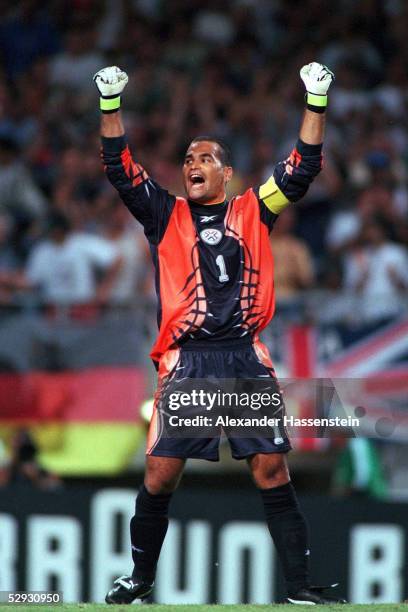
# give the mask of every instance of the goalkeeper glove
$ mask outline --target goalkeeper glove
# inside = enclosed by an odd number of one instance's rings
[[[103,113],[112,113],[117,111],[120,109],[121,101],[121,93],[125,87],[128,81],[128,75],[118,67],[114,66],[110,66],[99,71],[94,75],[93,79],[100,94],[100,108]]]
[[[322,113],[326,110],[327,102],[327,92],[331,84],[335,79],[334,74],[325,66],[316,62],[313,62],[302,67],[300,71],[300,76],[304,83],[306,88],[306,97],[307,108],[315,112]]]

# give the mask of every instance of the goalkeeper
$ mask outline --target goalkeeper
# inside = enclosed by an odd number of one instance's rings
[[[102,149],[107,176],[134,217],[143,225],[155,265],[159,331],[151,356],[158,369],[158,389],[147,442],[145,479],[136,500],[136,510],[130,526],[134,567],[132,575],[118,578],[106,597],[107,603],[120,604],[147,597],[153,588],[157,562],[167,529],[169,504],[188,457],[218,461],[219,437],[185,438],[164,436],[162,416],[164,391],[169,385],[182,379],[262,379],[276,385],[275,373],[266,347],[259,341],[259,333],[270,321],[274,312],[273,264],[269,235],[280,212],[287,206],[303,197],[321,167],[327,93],[334,76],[326,67],[314,62],[302,68],[300,74],[306,88],[306,107],[297,144],[288,158],[277,164],[272,176],[265,182],[228,201],[225,189],[233,174],[228,148],[219,139],[208,135],[195,138],[186,151],[182,171],[186,197],[175,197],[162,188],[132,157],[126,139],[120,111],[121,94],[128,81],[127,74],[115,66],[98,71],[94,79],[100,94]],[[309,571],[310,548],[306,523],[289,476],[286,457],[291,445],[282,426],[269,437],[236,437],[227,434],[233,457],[246,460],[264,505],[267,524],[280,558],[287,586],[287,603],[326,604],[344,601],[324,594],[323,589],[311,586]]]

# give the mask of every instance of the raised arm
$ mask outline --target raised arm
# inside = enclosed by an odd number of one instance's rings
[[[278,215],[289,203],[298,201],[304,196],[310,184],[320,171],[322,164],[322,148],[325,126],[325,112],[327,104],[327,91],[334,78],[333,73],[323,65],[314,62],[302,68],[300,74],[306,88],[306,106],[299,133],[299,138],[295,147],[288,158],[275,166],[273,174],[264,184],[259,187],[258,195],[263,211],[263,218],[271,229]]]
[[[320,113],[320,114],[306,108],[303,118],[299,134],[300,140],[306,144],[315,145],[322,145],[324,137],[325,125],[325,113]]]
[[[101,136],[106,138],[119,137],[124,136],[125,132],[121,115],[120,109],[115,112],[110,114],[104,113],[101,116]]]
[[[325,127],[325,113],[327,105],[327,92],[334,78],[334,74],[326,67],[320,64],[314,62],[303,67],[300,72],[300,76],[304,83],[306,88],[306,108],[299,134],[299,138],[306,144],[314,145],[318,145],[323,143]]]
[[[174,205],[175,197],[171,196],[152,179],[140,164],[134,161],[127,143],[120,109],[121,103],[121,95],[128,81],[128,75],[115,65],[101,70],[93,77],[100,94],[102,155],[106,174],[109,180],[119,193],[122,200],[134,217],[143,224],[146,236],[152,244],[157,244],[160,240]]]

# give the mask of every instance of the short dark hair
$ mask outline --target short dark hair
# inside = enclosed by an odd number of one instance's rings
[[[228,146],[222,139],[209,135],[199,135],[191,141],[190,145],[197,142],[212,142],[218,145],[220,152],[220,160],[223,166],[232,166],[232,159],[231,152]]]

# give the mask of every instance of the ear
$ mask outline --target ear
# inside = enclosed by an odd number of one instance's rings
[[[230,166],[225,166],[224,169],[224,182],[227,183],[232,179],[233,173],[233,168]]]

